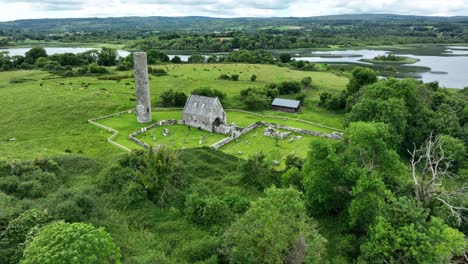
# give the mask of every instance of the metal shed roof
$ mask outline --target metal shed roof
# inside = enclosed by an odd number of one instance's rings
[[[272,103],[273,106],[289,107],[292,108],[298,108],[300,104],[300,101],[294,100],[285,99],[279,98],[275,98]]]

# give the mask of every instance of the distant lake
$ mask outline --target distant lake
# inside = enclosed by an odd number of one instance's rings
[[[94,49],[92,48],[68,47],[53,47],[51,48],[45,48],[46,51],[48,55],[59,54],[69,53],[73,53],[76,54],[85,52]],[[0,52],[8,52],[10,56],[24,56],[26,52],[30,50],[30,48],[8,48],[6,49],[0,49]],[[172,55],[168,55],[171,60],[174,56],[178,56],[180,57],[182,61],[187,62],[189,57],[192,55],[190,54],[176,54]],[[118,50],[118,54],[120,57],[124,57],[128,56],[131,52],[124,50]],[[210,55],[204,55],[203,56],[207,57]]]
[[[48,55],[58,54],[71,53],[77,54],[78,53],[82,53],[91,50],[93,50],[93,48],[89,48],[69,47],[54,47],[50,48],[45,48],[46,51]],[[11,56],[24,56],[26,52],[30,50],[32,48],[9,48],[7,49],[0,49],[0,52],[9,52],[10,57]],[[130,54],[130,52],[123,50],[118,50],[118,55],[121,57],[125,57]]]
[[[457,88],[463,88],[468,86],[468,46],[439,46],[429,45],[427,46],[412,46],[384,49],[365,49],[351,50],[317,51],[310,50],[308,51],[301,50],[292,54],[296,60],[301,60],[315,62],[334,64],[359,64],[374,68],[380,72],[383,76],[406,77],[412,77],[420,79],[426,82],[438,81],[442,87]],[[375,56],[393,54],[418,59],[419,61],[413,64],[400,65],[378,64],[367,63],[362,61],[364,59],[373,59]]]

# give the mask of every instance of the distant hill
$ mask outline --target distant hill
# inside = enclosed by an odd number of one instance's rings
[[[163,32],[172,31],[198,32],[202,33],[240,29],[250,31],[265,28],[269,28],[285,26],[298,27],[306,29],[318,24],[340,24],[367,23],[371,21],[377,23],[404,23],[408,22],[429,23],[460,23],[468,25],[468,16],[460,17],[439,17],[417,16],[407,16],[388,14],[354,14],[352,15],[338,15],[311,17],[293,17],[253,18],[249,17],[237,18],[221,18],[189,16],[185,17],[120,17],[98,18],[77,18],[55,19],[36,19],[20,20],[0,23],[0,30],[16,30],[26,32],[49,33],[78,32],[120,31],[120,32],[139,31],[159,31]]]

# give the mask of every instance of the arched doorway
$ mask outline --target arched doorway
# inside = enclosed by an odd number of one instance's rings
[[[214,134],[215,130],[215,127],[217,127],[221,125],[222,123],[220,118],[219,117],[215,119],[212,125],[212,131]]]

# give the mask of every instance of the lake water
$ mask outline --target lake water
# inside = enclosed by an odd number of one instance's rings
[[[82,53],[91,50],[93,50],[93,48],[80,48],[75,47],[71,48],[67,47],[55,47],[51,48],[45,48],[46,51],[48,55],[58,54],[71,53],[77,54],[78,53]],[[30,48],[10,48],[8,49],[0,49],[0,52],[9,52],[10,57],[11,56],[24,56],[26,52],[30,50]],[[130,54],[130,52],[123,50],[118,50],[118,54],[120,57],[124,57]]]
[[[293,54],[296,60],[301,60],[333,64],[359,64],[375,68],[381,72],[383,76],[408,77],[412,77],[420,79],[426,82],[438,81],[442,87],[457,88],[463,88],[468,86],[468,47],[464,46],[412,46],[414,47],[394,48],[386,50],[380,49],[341,50],[327,51],[302,51]],[[393,54],[418,59],[419,61],[413,64],[401,65],[378,65],[361,61],[364,59],[372,59],[378,55]]]
[[[48,55],[59,54],[69,53],[73,53],[76,54],[85,52],[94,49],[92,48],[68,47],[55,47],[53,48],[45,48],[46,51]],[[26,52],[30,50],[30,48],[9,48],[7,49],[0,49],[0,52],[8,52],[10,56],[24,56]],[[180,57],[182,61],[187,62],[188,58],[192,55],[176,54],[178,55],[168,55],[171,60],[174,56],[178,56]],[[131,53],[128,51],[122,50],[118,50],[118,55],[121,57],[125,57],[129,55]],[[208,55],[204,55],[202,56],[209,57],[209,55]]]
[[[332,65],[349,64],[359,64],[374,68],[380,72],[383,76],[406,77],[412,77],[420,79],[426,82],[438,81],[442,87],[459,88],[463,88],[468,86],[468,46],[449,46],[427,45],[420,45],[418,46],[407,46],[395,48],[381,49],[336,50],[330,51],[303,50],[293,51],[288,50],[278,51],[273,51],[274,53],[291,52],[296,60],[302,60],[314,62],[328,63]],[[414,58],[420,60],[416,63],[407,65],[391,65],[366,63],[360,60],[367,59],[372,59],[377,56],[386,54],[392,54]],[[67,53],[80,53],[93,49],[91,48],[74,48],[59,47],[55,48],[45,48],[49,55]],[[0,52],[5,51],[9,52],[10,56],[19,55],[24,55],[30,48],[12,48],[10,49],[0,49]],[[189,55],[172,53],[174,54],[168,55],[171,59],[175,56],[181,57],[182,61],[188,61]],[[131,53],[124,50],[118,50],[119,57],[125,57]],[[211,54],[204,54],[205,58]],[[211,53],[213,54],[220,55],[219,53]]]

